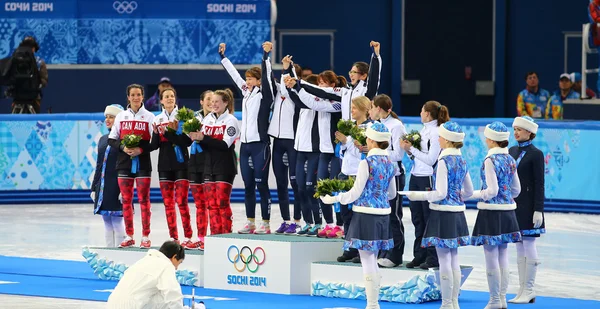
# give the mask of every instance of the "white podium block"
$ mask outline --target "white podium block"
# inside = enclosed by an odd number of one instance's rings
[[[148,251],[147,249],[133,248],[118,248],[96,247],[84,248],[84,257],[99,278],[106,280],[118,280],[120,275],[124,270],[138,261],[146,255]],[[179,267],[177,271],[178,279],[181,284],[202,287],[204,278],[203,274],[204,266],[204,252],[197,250],[186,250],[185,260]],[[183,278],[195,273],[195,280],[192,278]],[[151,248],[158,250],[158,247]]]
[[[310,294],[311,286],[311,262],[326,260],[335,260],[342,252],[343,241],[338,239],[324,239],[313,237],[305,237],[290,235],[257,235],[225,234],[205,237],[205,252],[204,287],[217,289],[246,291],[283,294]]]

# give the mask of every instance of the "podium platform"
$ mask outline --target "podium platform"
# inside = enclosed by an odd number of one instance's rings
[[[341,254],[343,241],[339,239],[325,239],[314,237],[305,237],[289,235],[258,235],[225,234],[205,237],[204,274],[204,287],[208,288],[283,294],[301,294],[308,295],[311,291],[311,262],[333,260]]]
[[[428,270],[417,269],[410,269],[403,266],[392,268],[380,268],[381,281],[380,300],[384,301],[404,303],[419,303],[441,299],[441,294],[439,288],[439,271],[436,267]],[[311,266],[311,295],[337,298],[360,299],[365,299],[364,277],[361,264],[347,262],[343,263],[335,262],[314,262]],[[474,267],[468,266],[461,266],[462,275],[461,286],[469,276]]]
[[[95,247],[84,247],[82,253],[87,262],[99,278],[105,280],[119,280],[127,268],[142,258],[147,254],[148,249],[132,248],[117,248]],[[184,262],[180,265],[177,271],[177,278],[180,284],[199,287],[203,286],[204,252],[197,250],[186,250],[186,254]],[[157,251],[160,247],[151,247]]]

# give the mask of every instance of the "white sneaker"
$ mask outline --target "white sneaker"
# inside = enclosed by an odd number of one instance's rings
[[[264,222],[259,226],[260,227],[253,232],[256,234],[271,234],[270,226],[268,223],[264,223]]]
[[[255,224],[251,221],[247,221],[247,222],[244,227],[240,230],[238,230],[238,233],[241,234],[254,234],[255,232],[256,227]]]

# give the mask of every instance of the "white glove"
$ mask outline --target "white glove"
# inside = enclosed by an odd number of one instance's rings
[[[122,199],[122,194],[120,193],[118,197],[119,201],[122,203],[123,202]]]
[[[95,191],[92,191],[90,195],[90,197],[94,203],[96,200],[96,195]]]
[[[534,228],[538,228],[542,225],[543,221],[543,216],[542,212],[536,211],[535,211],[533,215],[533,220]]]
[[[477,200],[481,199],[481,190],[475,190],[474,192],[473,190],[473,195],[468,198],[468,200]]]
[[[427,191],[409,191],[405,196],[411,201],[426,201],[427,199],[426,195]]]
[[[320,197],[321,201],[325,204],[333,204],[338,202],[338,198],[337,197],[333,197],[329,195],[325,195]]]

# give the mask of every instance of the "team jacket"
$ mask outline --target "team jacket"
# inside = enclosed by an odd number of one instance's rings
[[[131,108],[119,113],[116,117],[113,126],[109,135],[109,146],[120,149],[119,155],[117,161],[117,170],[131,170],[131,157],[123,151],[124,146],[120,143],[125,135],[130,134],[134,134],[143,136],[139,146],[143,152],[139,156],[139,169],[145,171],[152,171],[150,153],[152,150],[150,143],[152,135],[152,129],[151,125],[155,118],[154,114],[146,110],[143,104],[136,114]]]
[[[203,173],[205,165],[205,151],[193,154],[190,154],[190,157],[188,167],[189,172],[194,173]],[[211,113],[205,115],[203,110],[199,110],[201,111],[196,112],[196,117],[203,125],[205,120]],[[193,142],[188,138],[188,147]]]
[[[351,88],[322,88],[302,81],[302,87],[315,96],[325,99],[341,102],[341,118],[347,120],[351,119],[351,102],[353,98],[360,96],[365,96],[372,100],[377,94],[380,82],[381,64],[381,57],[373,54],[371,60],[367,81],[360,81]]]
[[[217,118],[215,113],[209,114],[204,120],[202,130],[204,137],[200,144],[203,149],[204,157],[204,173],[208,175],[237,175],[237,159],[235,151],[235,141],[240,135],[239,124],[236,118],[227,111]]]
[[[522,90],[519,94],[517,100],[517,112],[518,116],[529,116],[533,118],[543,118],[546,113],[546,107],[550,94],[547,90],[539,88],[536,93],[531,92],[526,89]]]
[[[294,139],[296,131],[298,125],[300,108],[295,105],[293,101],[289,97],[288,91],[284,83],[275,83],[275,88],[277,91],[273,107],[272,115],[267,134],[275,138],[284,139]],[[282,80],[290,73],[288,69],[282,76]]]
[[[155,117],[153,123],[158,127],[159,134],[153,134],[151,141],[151,149],[154,150],[159,149],[158,166],[158,171],[161,172],[187,170],[189,158],[187,146],[191,143],[188,136],[184,134],[177,134],[166,129],[169,123],[175,120],[175,116],[178,109],[176,106],[170,115],[165,109],[163,112]],[[175,149],[176,145],[180,149],[183,162],[178,161]]]
[[[335,133],[337,130],[337,123],[341,118],[341,106],[340,102],[320,98],[310,94],[304,89],[297,87],[297,89],[291,90],[289,91],[298,96],[302,105],[314,111],[317,111],[318,127],[319,141],[320,139],[319,150],[322,153],[334,153],[334,146],[333,142],[335,139]]]
[[[270,142],[268,132],[270,109],[274,101],[271,64],[267,53],[264,53],[261,68],[262,72],[261,77],[261,87],[254,87],[251,92],[243,79],[228,58],[223,58],[221,62],[224,67],[231,78],[243,95],[242,106],[242,122],[240,136],[241,143],[262,142]]]

